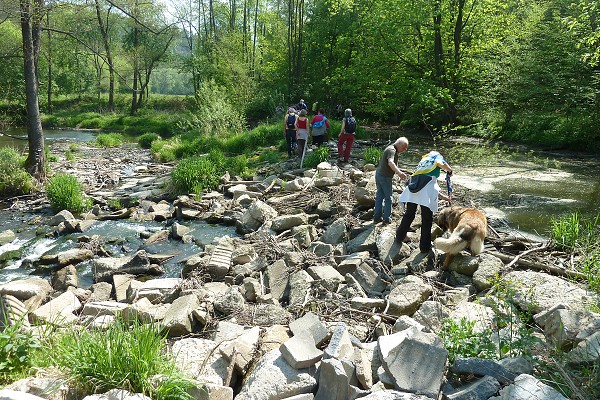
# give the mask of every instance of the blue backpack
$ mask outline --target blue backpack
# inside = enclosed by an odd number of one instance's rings
[[[296,117],[294,114],[289,114],[287,118],[287,123],[286,121],[287,129],[295,129],[295,125]]]

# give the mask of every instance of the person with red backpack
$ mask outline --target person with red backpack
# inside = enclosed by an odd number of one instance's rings
[[[296,145],[296,122],[297,118],[296,115],[296,111],[293,107],[289,107],[286,115],[284,119],[284,133],[286,140],[286,145],[288,156],[290,158],[293,156]]]
[[[337,146],[338,150],[338,155],[341,162],[347,163],[349,159],[351,151],[352,146],[355,138],[356,128],[356,121],[352,114],[352,110],[349,108],[345,110],[343,119],[339,138]]]

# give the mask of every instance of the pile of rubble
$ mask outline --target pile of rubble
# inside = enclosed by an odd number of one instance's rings
[[[84,237],[79,246],[62,253],[44,255],[39,261],[54,271],[50,280],[32,277],[0,285],[0,321],[14,321],[23,317],[33,325],[83,326],[102,329],[117,319],[160,322],[169,336],[171,353],[184,374],[198,383],[194,398],[220,400],[321,399],[465,399],[566,399],[561,393],[534,377],[538,370],[515,349],[498,362],[482,358],[453,357],[443,343],[445,322],[469,323],[474,332],[489,332],[496,346],[514,339],[523,323],[514,313],[527,311],[533,315],[537,341],[531,350],[545,353],[549,347],[561,347],[572,364],[598,363],[600,356],[600,316],[588,310],[599,297],[569,280],[543,272],[508,268],[500,258],[485,252],[479,257],[457,255],[446,272],[438,268],[443,255],[434,250],[426,255],[418,251],[419,219],[404,244],[395,243],[395,226],[371,223],[375,189],[373,167],[360,170],[349,164],[341,168],[323,162],[315,170],[286,172],[260,180],[241,182],[224,177],[221,192],[209,193],[198,201],[184,195],[171,202],[154,198],[158,192],[128,185],[130,193],[144,193],[136,207],[113,213],[100,206],[78,219],[64,211],[43,221],[54,226],[57,233],[82,232],[97,220],[127,218],[160,221],[165,229],[155,233],[153,240],[189,241],[186,220],[201,219],[212,223],[235,224],[239,237],[220,237],[198,254],[186,260],[179,278],[162,278],[161,264],[169,255],[151,254],[140,248],[116,258],[102,252],[102,238]],[[39,376],[18,381],[0,391],[1,399],[71,399],[68,380]],[[78,287],[76,265],[91,260],[95,283],[88,289]],[[142,395],[116,390],[84,399],[144,399]],[[497,291],[494,283],[509,287],[510,297]],[[434,225],[434,237],[443,233]],[[498,320],[513,321],[504,327]]]

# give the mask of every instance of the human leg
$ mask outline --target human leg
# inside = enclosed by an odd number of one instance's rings
[[[323,144],[324,140],[324,135],[320,135],[316,136],[313,136],[313,144],[318,147],[319,147]]]
[[[286,141],[286,145],[288,156],[290,156],[292,155],[293,145],[292,146],[293,141],[293,137],[295,137],[295,131],[286,130],[286,135],[285,133]]]
[[[406,208],[400,224],[397,229],[396,234],[396,242],[402,243],[405,238],[408,231],[415,217],[417,208],[417,204],[408,202],[410,203],[406,203]]]
[[[346,162],[348,161],[350,156],[351,150],[354,140],[354,135],[352,134],[346,134],[345,143],[345,147],[343,155],[344,161]]]
[[[344,150],[345,136],[344,134],[340,134],[337,145],[338,156],[339,158],[343,158]]]
[[[433,213],[430,208],[425,206],[421,205],[421,216],[422,220],[420,242],[419,247],[421,252],[428,252],[431,248],[431,232],[433,220]]]
[[[376,187],[376,191],[374,213],[374,221],[377,222],[382,219],[384,203],[387,193],[391,199],[391,194],[392,181],[391,177],[387,177],[380,174],[376,173],[375,177]],[[391,203],[390,199],[387,203]],[[388,192],[388,187],[390,188]]]

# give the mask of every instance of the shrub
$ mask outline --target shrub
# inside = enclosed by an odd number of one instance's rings
[[[485,330],[478,332],[474,330],[475,321],[469,321],[464,318],[457,322],[452,319],[448,318],[443,321],[442,330],[440,334],[444,343],[444,347],[448,350],[450,363],[452,363],[456,357],[475,357],[493,359],[495,355],[495,344],[490,340],[491,330]]]
[[[152,142],[160,138],[159,134],[153,133],[146,133],[144,134],[138,138],[138,143],[140,147],[146,149],[150,149],[151,147]]]
[[[98,146],[105,147],[116,147],[122,144],[125,140],[122,134],[114,133],[109,133],[107,134],[99,134],[96,138],[96,142]]]
[[[69,330],[57,338],[52,355],[57,366],[63,368],[82,389],[93,392],[105,392],[116,387],[139,393],[143,393],[155,399],[193,399],[184,389],[191,387],[191,383],[183,378],[177,370],[173,361],[165,356],[166,338],[155,325],[142,323],[135,321],[130,327],[118,319],[105,330]],[[160,374],[170,376],[161,382],[157,388],[153,384],[153,377]]]
[[[65,173],[61,173],[50,178],[46,189],[47,195],[52,207],[56,211],[67,210],[73,212],[78,213],[90,208],[91,204],[91,200],[84,197],[83,189],[81,185],[74,176]]]
[[[382,153],[382,150],[378,148],[372,147],[368,147],[370,148],[365,149],[363,153],[363,158],[364,162],[369,164],[373,164],[377,166],[381,157]]]
[[[176,191],[180,193],[192,193],[199,194],[206,190],[211,190],[217,187],[219,183],[219,176],[217,168],[214,162],[207,157],[192,157],[180,161],[171,173],[172,182]]]
[[[0,327],[4,326],[0,332],[0,384],[7,383],[17,379],[27,374],[32,364],[32,354],[36,349],[40,348],[40,344],[30,331],[23,329],[23,324],[21,320],[16,323],[11,325],[6,321],[0,321]],[[0,298],[0,307],[2,305]]]
[[[306,156],[305,157],[304,163],[303,167],[310,168],[314,168],[320,163],[329,159],[329,150],[326,146],[322,146],[317,148]]]
[[[22,161],[20,156],[16,149],[6,147],[0,149],[0,195],[7,196],[29,193],[33,190],[34,186],[33,178],[22,168]]]

